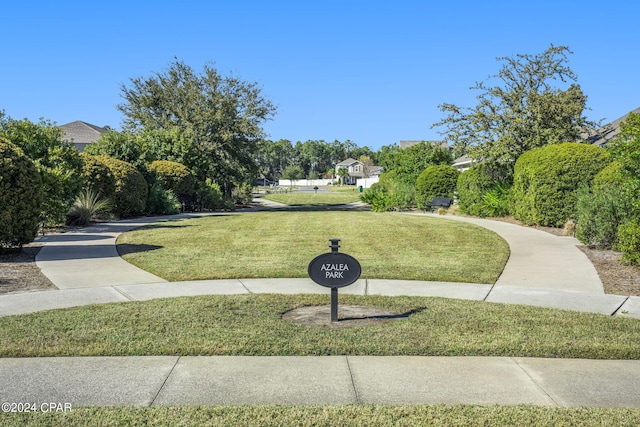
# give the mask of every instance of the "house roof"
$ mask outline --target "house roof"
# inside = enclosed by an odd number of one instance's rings
[[[467,154],[464,155],[458,158],[453,161],[453,166],[455,166],[461,164],[470,163],[472,162],[472,158]]]
[[[348,158],[348,159],[336,164],[336,166],[348,166],[352,165],[356,163],[362,163],[352,158]]]
[[[617,137],[621,130],[620,128],[620,124],[627,119],[630,113],[629,113],[615,120],[601,128],[597,133],[586,138],[589,142],[595,145],[604,146],[610,141],[616,137]],[[640,114],[640,107],[632,111],[631,113]]]
[[[81,121],[76,121],[59,126],[63,131],[63,140],[71,142],[82,152],[86,145],[97,141],[101,134],[106,133],[106,129]]]

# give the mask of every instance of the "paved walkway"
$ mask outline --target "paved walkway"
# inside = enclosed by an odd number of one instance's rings
[[[640,361],[582,360],[487,357],[379,357],[357,356],[305,357],[197,357],[152,356],[140,357],[0,358],[0,402],[69,403],[75,406],[90,405],[349,404],[385,403],[394,404],[415,404],[420,403],[523,404],[563,406],[640,407]],[[216,280],[169,283],[123,261],[114,249],[117,234],[145,224],[194,216],[186,214],[172,217],[148,218],[104,224],[61,235],[51,235],[38,239],[45,244],[37,258],[38,267],[62,290],[0,295],[0,316],[81,305],[188,295],[258,293],[329,293],[328,289],[320,287],[307,279],[264,279]],[[503,273],[495,285],[362,279],[339,292],[366,295],[420,295],[523,304],[640,318],[640,297],[605,295],[594,268],[575,246],[575,239],[552,236],[538,231],[494,221],[446,217],[475,223],[499,233],[510,244],[511,256]]]
[[[81,406],[137,405],[232,405],[255,404],[313,405],[370,404],[452,404],[511,405],[524,404],[565,407],[640,407],[640,361],[490,357],[414,357],[332,356],[310,357],[204,357],[149,356],[137,357],[0,358],[0,401],[42,404],[51,402]]]

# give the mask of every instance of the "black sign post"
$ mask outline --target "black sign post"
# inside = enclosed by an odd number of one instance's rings
[[[358,261],[351,256],[343,253],[339,253],[339,238],[330,238],[330,246],[332,252],[319,255],[311,261],[308,267],[308,273],[310,278],[316,283],[322,286],[331,288],[331,322],[338,321],[338,288],[350,285],[357,281],[361,273],[361,267]]]

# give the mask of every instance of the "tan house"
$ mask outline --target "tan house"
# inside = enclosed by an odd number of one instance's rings
[[[108,130],[82,121],[75,121],[59,126],[63,132],[63,140],[73,143],[78,151],[83,152],[86,146],[97,141],[101,134],[106,133]]]

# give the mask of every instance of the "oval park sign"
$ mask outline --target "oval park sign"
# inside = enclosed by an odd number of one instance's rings
[[[357,281],[361,274],[361,267],[359,262],[354,258],[348,254],[336,252],[330,252],[318,256],[311,261],[308,267],[308,273],[310,278],[319,285],[331,288],[338,288],[350,285]]]

